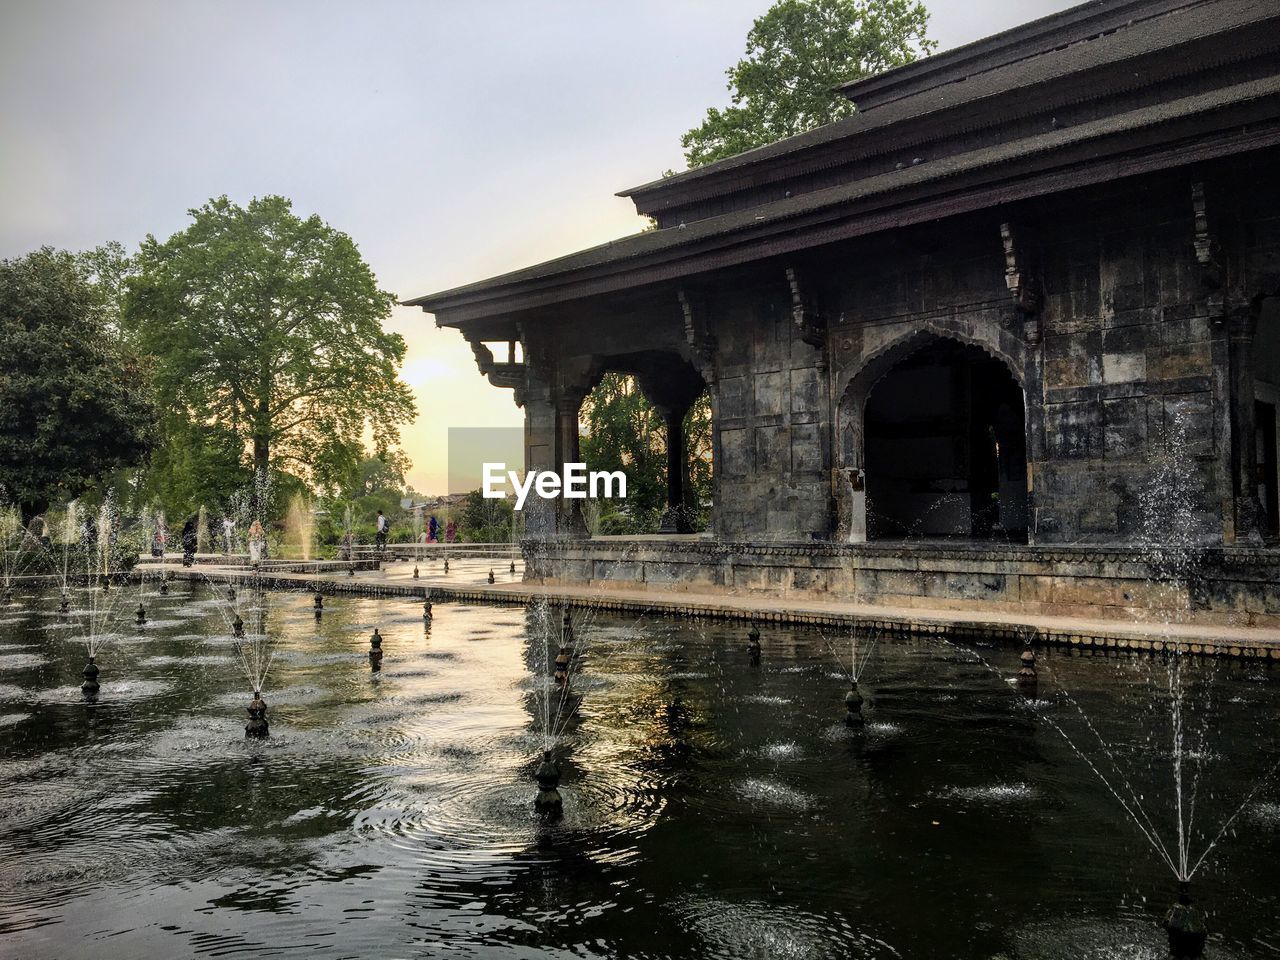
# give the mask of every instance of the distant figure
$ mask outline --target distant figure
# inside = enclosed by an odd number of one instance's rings
[[[261,522],[255,519],[248,531],[248,543],[250,563],[255,564],[259,563],[266,557],[266,538]]]
[[[197,517],[191,517],[184,524],[181,534],[183,553],[182,566],[191,567],[194,563],[198,542],[198,521]]]
[[[451,543],[455,542],[458,528],[457,522],[451,519],[447,522],[446,529],[446,542]]]
[[[235,552],[235,531],[236,523],[233,517],[227,515],[222,520],[222,527],[224,546],[224,553],[231,554]]]
[[[439,522],[433,514],[429,519],[428,530],[428,542],[433,543],[438,542],[439,536]]]
[[[376,544],[379,551],[385,550],[387,539],[387,534],[389,522],[380,509],[376,520]]]
[[[153,535],[151,547],[151,553],[154,558],[163,558],[164,554],[164,534],[162,529],[157,527]]]

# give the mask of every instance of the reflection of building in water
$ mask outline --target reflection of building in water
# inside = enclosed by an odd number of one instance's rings
[[[578,405],[606,371],[629,373],[673,423],[705,388],[713,409],[714,495],[710,531],[719,542],[861,542],[908,537],[1057,545],[1136,545],[1162,460],[1177,456],[1191,505],[1179,534],[1201,545],[1260,544],[1276,527],[1277,299],[1280,288],[1280,58],[1280,7],[1241,0],[1102,0],[844,87],[859,112],[847,120],[625,192],[659,228],[517,272],[413,300],[471,342],[481,371],[524,406],[526,467],[549,470],[578,457]],[[559,501],[528,529],[572,540],[586,532],[577,504]],[[749,586],[824,589],[838,574],[799,577],[761,573]],[[675,456],[669,474],[677,485],[684,472]]]

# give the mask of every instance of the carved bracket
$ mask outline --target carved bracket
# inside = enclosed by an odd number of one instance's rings
[[[508,356],[506,363],[496,361],[491,350],[481,340],[468,338],[479,372],[486,376],[490,383],[496,387],[513,389],[515,402],[519,406],[523,406],[525,390],[527,385],[526,365],[515,361],[515,341],[509,341]]]
[[[1204,185],[1203,181],[1193,181],[1192,186],[1192,201],[1194,232],[1193,243],[1196,259],[1202,268],[1202,281],[1206,289],[1214,292],[1222,286],[1222,269],[1218,258],[1219,246],[1211,232]]]
[[[707,382],[714,380],[715,360],[718,344],[705,310],[700,304],[695,304],[694,298],[682,287],[677,290],[677,296],[682,312],[686,342],[692,351],[695,364]]]
[[[811,293],[802,282],[799,271],[793,266],[787,266],[785,272],[791,296],[792,318],[803,341],[818,349],[824,349],[827,342],[827,325],[825,319],[816,307]]]
[[[1013,298],[1016,307],[1024,316],[1038,318],[1043,303],[1042,288],[1032,247],[1011,223],[1005,221],[999,225],[1006,265],[1005,272],[1006,285]],[[1028,324],[1027,337],[1038,341],[1040,333],[1038,319],[1034,325]]]

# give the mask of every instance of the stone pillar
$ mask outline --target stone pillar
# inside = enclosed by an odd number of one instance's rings
[[[1024,365],[1024,421],[1026,452],[1026,519],[1028,543],[1035,544],[1039,539],[1037,535],[1038,505],[1037,486],[1041,479],[1040,472],[1048,457],[1044,423],[1044,387],[1043,322],[1040,314],[1036,313],[1024,321],[1025,360]]]
[[[579,391],[561,391],[557,407],[559,444],[558,465],[581,462],[579,428],[579,411],[585,395]],[[560,535],[572,539],[585,539],[590,536],[582,510],[581,501],[562,497],[559,501]]]
[[[539,369],[531,367],[528,376],[528,385],[525,401],[525,471],[558,470],[557,455],[558,420],[556,407],[546,375]],[[558,519],[554,504],[530,495],[523,509],[524,534],[527,539],[543,540],[555,537],[558,532]]]
[[[685,492],[688,488],[688,466],[686,458],[684,428],[683,420],[688,412],[688,407],[683,408],[666,406],[660,409],[666,425],[667,467],[667,506],[661,519],[659,532],[669,534],[685,534],[693,531],[685,499]]]
[[[1257,462],[1255,416],[1255,370],[1253,345],[1257,324],[1257,310],[1250,305],[1233,311],[1228,315],[1230,413],[1232,440],[1232,487],[1235,504],[1235,533],[1237,542],[1262,544],[1261,511],[1257,493]]]

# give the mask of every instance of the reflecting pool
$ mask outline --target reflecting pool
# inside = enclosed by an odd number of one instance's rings
[[[1175,892],[1171,873],[1092,765],[1123,795],[1137,795],[1160,836],[1173,832],[1169,685],[1164,660],[1147,655],[1081,655],[1039,650],[1039,689],[1025,697],[1014,684],[1019,650],[1001,645],[953,646],[932,638],[878,640],[864,670],[865,729],[844,725],[848,634],[766,625],[758,666],[745,653],[745,624],[613,615],[580,615],[571,690],[581,706],[555,720],[559,610],[436,603],[430,624],[412,600],[328,598],[318,620],[309,594],[269,593],[254,611],[274,643],[266,686],[270,739],[248,742],[243,734],[250,698],[220,589],[175,583],[164,597],[148,586],[146,626],[132,624],[139,588],[122,592],[111,638],[98,651],[101,691],[96,704],[82,699],[83,620],[60,613],[57,593],[26,593],[0,613],[0,955],[20,958],[217,956],[384,957],[1154,958],[1168,955],[1160,922]],[[1244,805],[1195,876],[1195,896],[1210,913],[1209,957],[1280,957],[1280,789],[1258,780],[1275,764],[1280,680],[1265,664],[1185,659],[1186,782],[1193,786],[1196,857],[1235,809]],[[533,814],[534,772],[549,730],[555,733],[565,815],[552,825]],[[369,637],[376,626],[383,637],[381,670],[370,671]]]

